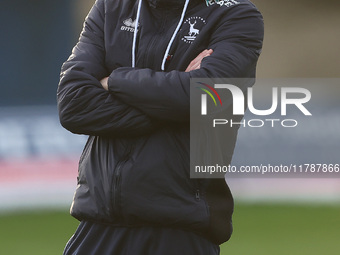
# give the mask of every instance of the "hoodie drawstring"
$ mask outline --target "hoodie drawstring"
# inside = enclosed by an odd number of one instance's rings
[[[170,50],[173,42],[183,22],[188,5],[190,1],[191,0],[186,0],[184,5],[180,20],[169,42],[164,55],[161,66],[161,70],[164,71],[165,69],[165,64]],[[138,25],[140,17],[141,8],[142,2],[142,0],[139,0],[138,6],[136,19],[134,32],[132,50],[132,65],[133,69],[135,67],[136,59],[136,49],[137,33]]]
[[[139,0],[137,12],[137,14],[135,22],[135,26],[133,38],[132,53],[132,67],[135,68],[135,62],[136,64],[135,57],[136,49],[137,33],[138,25],[140,16],[142,0]]]
[[[163,58],[162,64],[161,66],[161,70],[164,71],[165,69],[165,65],[170,49],[173,42],[183,22],[184,18],[187,9],[188,3],[189,5],[189,0],[186,0],[182,13],[180,20],[175,30],[169,43],[168,44],[165,54]]]

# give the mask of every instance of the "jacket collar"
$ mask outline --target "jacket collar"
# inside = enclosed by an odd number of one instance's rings
[[[150,4],[149,5],[155,8],[162,8],[166,7],[179,8],[183,8],[183,6],[185,2],[185,0],[148,0],[146,1]],[[202,2],[206,0],[190,0],[190,3],[196,2]]]
[[[148,0],[149,4],[154,7],[176,7],[184,4],[185,0]]]

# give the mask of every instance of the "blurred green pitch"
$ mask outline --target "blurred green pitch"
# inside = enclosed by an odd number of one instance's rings
[[[307,206],[262,204],[256,205],[242,204],[236,206],[234,217],[234,232],[230,241],[221,247],[221,255],[305,255],[331,255],[339,254],[340,248],[340,207],[324,206]],[[61,254],[66,243],[75,230],[78,224],[77,220],[71,218],[66,209],[62,212],[60,211],[24,212],[0,215],[0,254],[9,255],[54,255]]]

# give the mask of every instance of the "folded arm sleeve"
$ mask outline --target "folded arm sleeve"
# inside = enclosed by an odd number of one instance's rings
[[[109,91],[125,102],[139,109],[154,118],[171,121],[189,121],[190,103],[190,78],[234,78],[255,77],[255,70],[257,61],[262,47],[263,37],[263,20],[261,14],[255,9],[242,9],[235,11],[227,21],[222,23],[211,35],[208,48],[210,48],[214,51],[212,55],[203,59],[200,69],[195,70],[187,73],[182,71],[159,72],[148,69],[135,69],[127,67],[118,68],[111,73],[109,77]],[[228,102],[223,102],[226,104],[231,104],[231,96]]]
[[[151,118],[141,111],[117,98],[112,94],[104,90],[99,80],[109,74],[105,66],[105,54],[103,38],[104,14],[104,5],[102,0],[98,0],[92,8],[86,19],[79,41],[74,48],[70,57],[62,66],[60,80],[57,93],[58,106],[60,121],[65,128],[74,133],[92,135],[103,135],[113,137],[129,135],[141,135],[153,131],[157,126]]]

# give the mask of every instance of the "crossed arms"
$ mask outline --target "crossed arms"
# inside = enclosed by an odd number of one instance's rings
[[[104,12],[103,1],[97,1],[87,18],[82,34],[69,59],[63,64],[57,93],[59,113],[61,123],[65,128],[74,133],[92,135],[103,135],[112,137],[131,136],[137,136],[149,133],[168,123],[189,123],[189,106],[190,100],[189,91],[190,77],[243,77],[244,73],[256,63],[258,56],[257,50],[261,47],[263,34],[252,40],[244,38],[243,34],[249,34],[255,22],[263,22],[251,17],[240,27],[240,36],[229,37],[224,35],[232,24],[226,24],[219,27],[211,37],[210,50],[205,50],[189,63],[185,71],[160,72],[149,69],[142,69],[127,67],[121,67],[114,70],[110,73],[106,68],[105,63],[104,34],[103,30],[104,24]],[[240,23],[236,18],[234,23]]]

